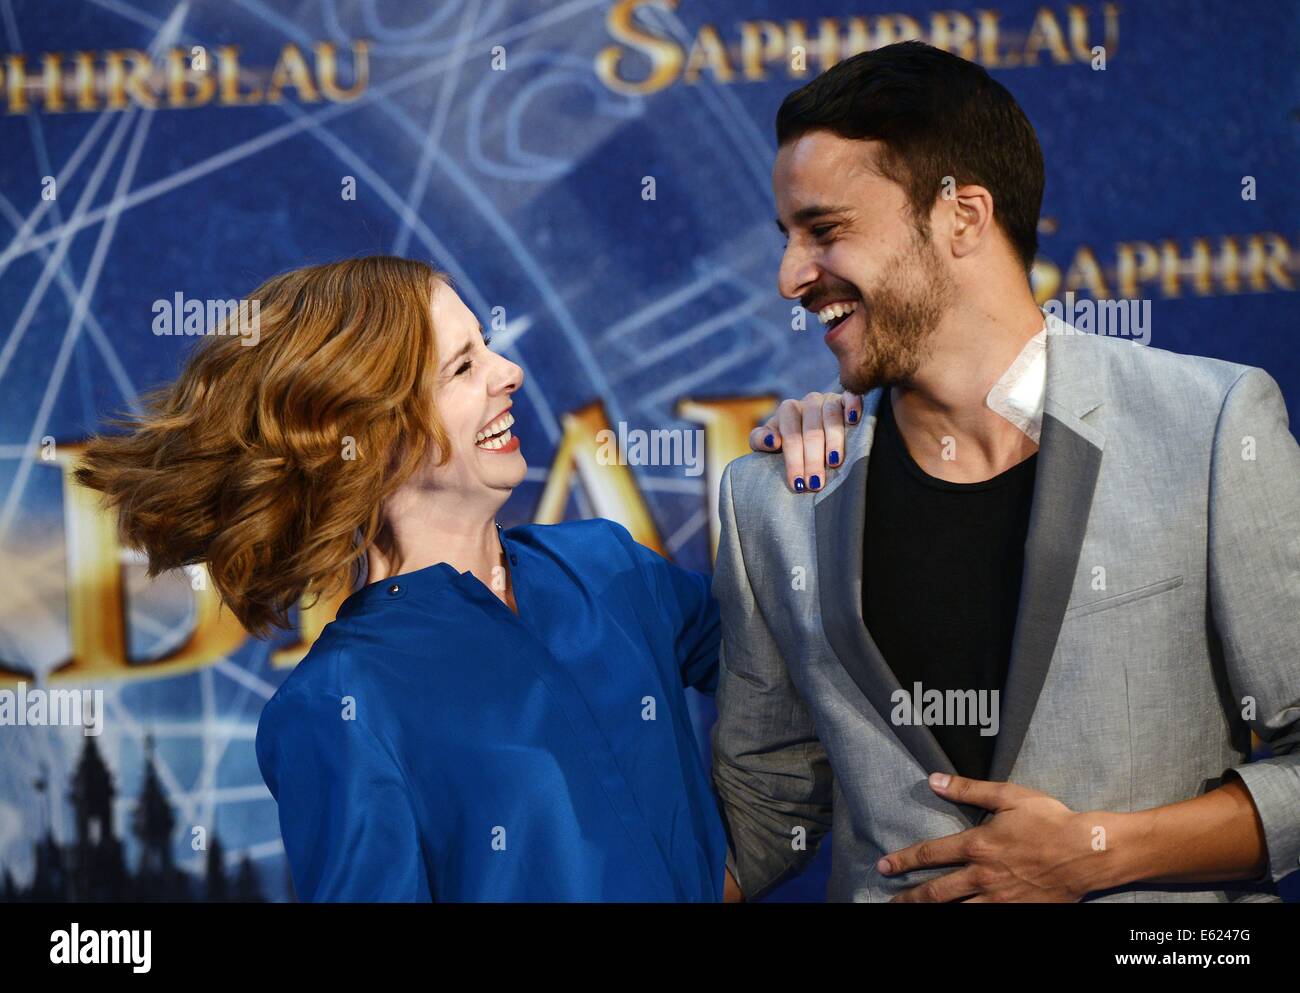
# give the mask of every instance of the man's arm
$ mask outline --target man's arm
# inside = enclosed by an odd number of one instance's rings
[[[1233,767],[1226,779],[1239,778],[1254,803],[1267,846],[1269,876],[1275,881],[1300,867],[1300,447],[1289,430],[1285,403],[1276,382],[1261,369],[1250,369],[1230,388],[1219,417],[1211,476],[1209,536],[1209,578],[1211,618],[1221,643],[1229,681],[1239,714],[1272,750],[1272,758]]]
[[[722,611],[722,645],[717,704],[719,717],[712,731],[713,778],[729,833],[728,871],[747,899],[757,899],[806,866],[831,824],[832,772],[806,707],[792,685],[784,661],[753,596],[741,552],[731,487],[732,463],[724,471],[720,485],[719,507],[721,530],[713,589]]]

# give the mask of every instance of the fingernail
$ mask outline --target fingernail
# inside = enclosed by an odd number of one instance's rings
[[[852,423],[856,423],[858,416],[858,411],[856,409],[848,411],[848,420]]]
[[[803,493],[806,487],[802,477],[796,477],[794,484],[795,491],[798,493]]]
[[[765,436],[763,443],[765,447],[774,447],[774,437],[771,433]]]
[[[836,451],[832,451],[829,456],[829,464],[833,466],[839,464],[839,453]]]
[[[815,474],[811,476],[809,481],[811,489],[816,490],[820,488],[820,479],[818,475]]]
[[[890,865],[887,859],[881,858],[877,864],[876,869],[882,874],[888,874],[892,871]]]
[[[941,773],[933,773],[930,777],[930,784],[934,787],[941,789],[946,789],[950,782],[950,775]]]

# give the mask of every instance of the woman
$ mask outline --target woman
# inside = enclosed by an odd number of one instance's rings
[[[719,901],[724,893],[725,838],[706,769],[695,746],[683,685],[711,693],[717,680],[719,620],[708,577],[678,568],[605,519],[500,529],[494,516],[526,473],[511,409],[524,372],[489,348],[480,326],[442,275],[417,260],[371,257],[300,269],[259,286],[260,341],[254,348],[220,335],[204,340],[175,384],[157,394],[127,435],[95,439],[77,475],[116,506],[125,540],[148,553],[151,574],[204,560],[224,601],[255,635],[288,624],[288,611],[304,596],[349,582],[355,591],[263,710],[255,742],[259,766],[276,801],[295,888],[300,900],[598,900]]]

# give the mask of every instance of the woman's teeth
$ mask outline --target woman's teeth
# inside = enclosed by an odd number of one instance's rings
[[[824,308],[817,312],[818,319],[824,326],[837,319],[853,313],[857,308],[857,302],[848,302],[846,303],[835,303]]]
[[[510,442],[512,436],[509,429],[514,423],[514,417],[508,412],[490,424],[484,429],[479,431],[476,436],[476,446],[487,449],[498,449]]]

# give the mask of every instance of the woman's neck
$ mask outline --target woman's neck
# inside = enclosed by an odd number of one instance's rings
[[[444,561],[458,571],[471,573],[514,610],[513,594],[495,519],[496,507],[473,512],[462,508],[455,512],[433,505],[431,501],[408,501],[386,508],[385,523],[377,539],[367,550],[367,584],[422,569]]]

